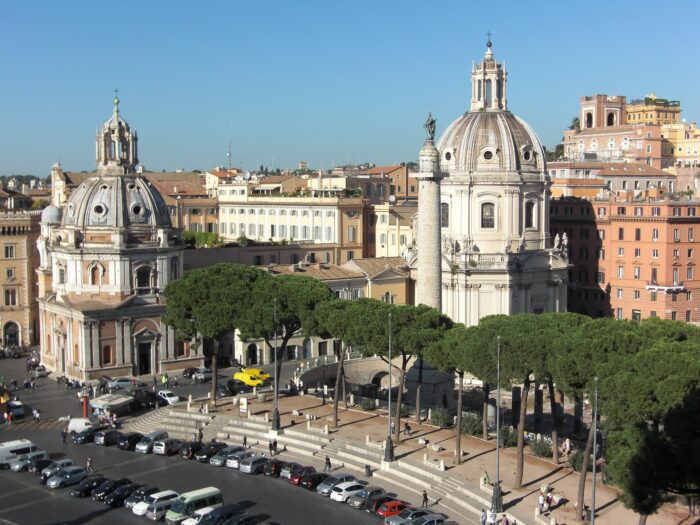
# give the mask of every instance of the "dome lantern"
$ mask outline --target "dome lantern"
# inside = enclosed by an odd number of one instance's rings
[[[131,130],[130,126],[120,115],[119,106],[120,100],[117,95],[119,90],[115,90],[113,115],[103,125],[97,133],[96,140],[96,158],[98,175],[121,175],[134,173],[138,161],[137,146],[138,140],[136,132]]]
[[[487,43],[487,49],[485,53],[484,58],[480,63],[473,65],[471,75],[472,79],[471,94],[471,111],[498,110],[507,110],[506,88],[507,74],[505,67],[501,64],[495,61],[492,49],[493,45],[489,35]]]

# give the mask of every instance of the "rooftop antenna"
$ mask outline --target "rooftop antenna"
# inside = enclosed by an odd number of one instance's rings
[[[227,156],[228,162],[228,168],[230,172],[232,166],[231,164],[232,162],[232,158],[231,147],[232,147],[231,140],[229,140]]]

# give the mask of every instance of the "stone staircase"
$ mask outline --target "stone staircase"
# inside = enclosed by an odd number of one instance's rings
[[[169,436],[186,440],[191,440],[201,427],[204,435],[208,425],[212,424],[213,416],[208,414],[189,413],[175,409],[171,407],[163,407],[139,417],[133,418],[124,424],[124,430],[138,432],[145,434],[158,430],[162,430],[167,431]]]

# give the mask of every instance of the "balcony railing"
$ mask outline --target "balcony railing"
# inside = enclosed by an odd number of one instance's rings
[[[674,293],[682,292],[686,290],[685,284],[682,282],[666,283],[662,283],[655,281],[647,281],[646,286],[646,290],[655,292]]]

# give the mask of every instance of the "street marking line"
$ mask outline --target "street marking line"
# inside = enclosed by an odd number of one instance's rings
[[[9,492],[4,492],[0,493],[0,499],[15,495],[16,494],[24,492],[31,489],[28,487],[20,489]]]

